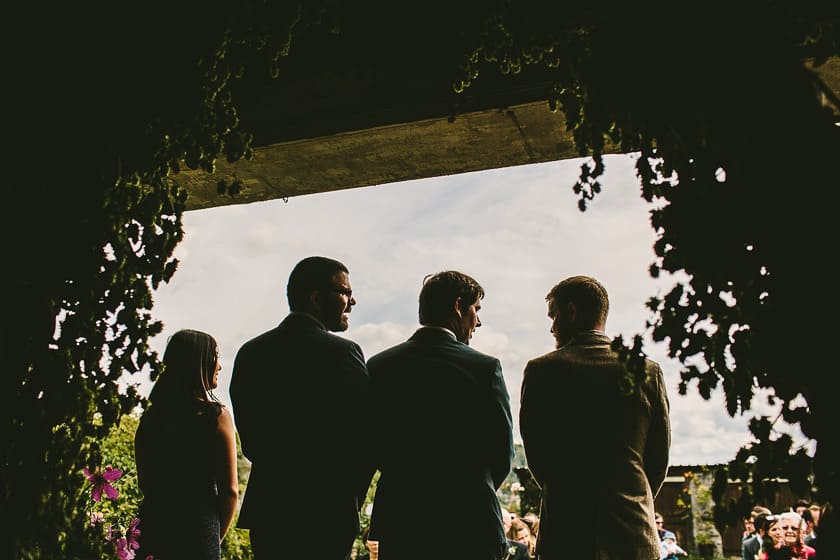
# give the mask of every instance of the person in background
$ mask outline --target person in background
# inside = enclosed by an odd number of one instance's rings
[[[356,304],[346,265],[336,260],[316,255],[299,261],[290,273],[286,291],[290,312],[279,325],[244,343],[236,355],[229,391],[244,454],[252,464],[237,526],[249,529],[252,549],[256,559],[277,558],[277,528],[297,526],[300,519],[317,520],[318,536],[312,543],[309,557],[321,560],[343,560],[349,556],[360,528],[359,516],[374,470],[366,454],[358,452],[360,429],[367,426],[368,378],[362,351],[356,343],[332,333],[346,331],[352,307]],[[294,503],[294,509],[282,505]]]
[[[684,549],[679,546],[675,533],[665,530],[661,544],[660,560],[678,560],[679,556],[687,556],[688,554]]]
[[[381,560],[426,560],[430,554],[427,548],[429,519],[439,517],[439,504],[429,499],[444,490],[447,507],[459,512],[458,538],[447,542],[447,558],[469,560],[497,560],[505,557],[507,541],[504,534],[500,507],[496,492],[511,471],[514,450],[509,397],[499,359],[472,349],[469,344],[475,330],[482,325],[479,316],[484,290],[474,278],[451,269],[429,276],[424,280],[419,297],[419,328],[407,341],[382,351],[369,359],[371,409],[370,438],[380,473],[371,516],[371,535],[378,540]]]
[[[501,511],[504,531],[507,539],[507,551],[502,560],[529,560],[531,557],[529,550],[529,546],[510,537],[510,534],[514,519],[513,514],[506,509],[502,508]]]
[[[815,548],[816,540],[816,529],[818,525],[821,509],[820,505],[812,504],[809,508],[802,512],[802,518],[806,525],[803,532],[803,539],[805,544]]]
[[[761,542],[761,547],[759,552],[755,557],[756,560],[780,560],[779,552],[784,536],[780,524],[780,517],[777,515],[771,515],[766,517],[764,521],[765,535]]]
[[[379,542],[369,538],[369,527],[366,527],[362,532],[362,539],[368,552],[358,556],[355,560],[378,560],[379,556]]]
[[[655,522],[658,535],[661,541],[664,537],[665,532],[664,523],[664,518],[659,512],[655,512]]]
[[[804,511],[809,508],[811,504],[808,500],[802,499],[797,499],[792,510],[801,516]]]
[[[816,553],[815,549],[804,543],[802,533],[804,527],[804,523],[801,516],[794,512],[785,512],[778,516],[779,520],[778,524],[781,532],[780,557],[785,557],[800,560],[807,559],[813,557]]]
[[[506,535],[508,539],[521,544],[526,547],[527,553],[529,558],[534,557],[532,534],[529,526],[520,518],[517,518],[512,520],[510,528],[507,531]]]
[[[751,510],[749,519],[750,519],[754,528],[753,534],[743,538],[741,548],[742,556],[742,560],[756,560],[756,556],[761,552],[761,546],[766,534],[767,517],[773,514],[767,507],[757,505]]]
[[[743,519],[744,530],[742,534],[742,541],[746,540],[755,534],[754,519],[752,513]]]
[[[218,345],[211,335],[195,330],[181,330],[170,336],[164,353],[163,370],[152,388],[148,407],[142,415],[134,440],[137,475],[143,498],[139,511],[140,527],[138,558],[188,558],[192,560],[218,560],[221,556],[220,543],[225,536],[234,516],[239,496],[235,434],[231,413],[218,400],[212,391],[217,388],[220,368]]]
[[[628,374],[605,332],[609,303],[606,289],[594,277],[574,276],[564,280],[552,288],[546,297],[556,350],[529,361],[525,369],[521,391],[520,428],[528,466],[541,489],[540,527],[536,553],[541,560],[565,560],[572,555],[583,558],[621,558],[629,560],[647,560],[659,558],[660,544],[654,518],[654,499],[664,482],[667,470],[670,444],[669,404],[662,373],[658,363],[645,359],[642,364],[647,374],[630,395],[623,390],[622,383]],[[591,416],[596,410],[600,421],[581,430],[581,421]],[[571,509],[568,504],[584,504]]]
[[[532,558],[536,556],[536,544],[538,537],[540,520],[537,514],[529,511],[525,515],[521,517],[522,521],[526,523],[529,526],[531,534],[529,548]]]

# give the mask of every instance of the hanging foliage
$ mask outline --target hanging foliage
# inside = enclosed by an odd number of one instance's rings
[[[152,289],[169,280],[178,266],[172,252],[183,236],[182,219],[187,195],[176,175],[182,167],[212,171],[218,156],[231,161],[251,157],[252,134],[240,128],[237,104],[248,95],[248,84],[276,78],[278,61],[289,54],[293,34],[320,20],[325,2],[235,3],[176,2],[129,5],[63,4],[45,9],[39,4],[14,5],[5,21],[15,28],[3,36],[3,52],[8,58],[2,118],[12,144],[11,173],[5,176],[3,235],[4,242],[0,339],[0,520],[0,558],[100,558],[101,543],[92,538],[82,499],[83,467],[93,470],[103,463],[102,440],[123,415],[144,404],[133,384],[119,380],[142,371],[156,376],[160,363],[147,341],[162,330],[152,315]]]
[[[840,54],[840,19],[810,2],[713,2],[691,7],[674,2],[634,3],[600,1],[583,3],[497,2],[487,17],[483,34],[465,60],[454,90],[467,89],[489,71],[507,75],[537,69],[547,75],[546,105],[563,117],[581,155],[592,157],[574,188],[582,211],[599,191],[605,149],[639,153],[637,168],[643,198],[656,203],[650,221],[658,236],[650,274],[671,273],[682,279],[664,296],[651,298],[649,328],[654,340],[667,342],[669,355],[683,363],[679,392],[684,395],[693,383],[703,399],[722,389],[729,415],[749,413],[761,389],[785,421],[801,429],[817,448],[813,460],[766,418],[757,418],[749,425],[756,442],[741,450],[728,467],[729,474],[744,483],[746,492],[760,502],[766,495],[761,489],[769,477],[786,477],[797,491],[818,501],[838,503],[838,421],[836,364],[815,344],[818,334],[831,324],[837,308],[830,294],[828,264],[833,247],[832,205],[826,203],[837,183],[836,154],[840,153],[839,103],[819,76],[820,65]],[[735,508],[732,519],[741,519],[755,503],[719,504],[719,509]],[[622,350],[629,364],[637,362],[642,340],[636,339],[633,347]]]

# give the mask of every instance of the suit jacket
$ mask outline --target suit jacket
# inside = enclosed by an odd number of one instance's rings
[[[505,560],[530,560],[531,558],[528,546],[518,541],[507,539],[507,547],[505,556],[502,558]]]
[[[373,356],[368,362],[371,384],[372,443],[380,472],[372,513],[370,535],[379,541],[380,559],[385,560],[426,559],[431,555],[429,549],[418,545],[428,540],[429,530],[445,517],[456,535],[445,546],[447,557],[482,560],[503,558],[506,543],[496,491],[510,472],[513,456],[512,424],[508,393],[498,359],[481,353],[460,342],[448,330],[423,326],[407,341]]]
[[[520,425],[528,466],[541,488],[541,510],[537,549],[538,558],[549,560],[568,557],[568,530],[575,526],[576,549],[581,557],[602,559],[659,560],[659,542],[655,525],[654,498],[663,484],[667,469],[670,443],[669,404],[660,367],[647,359],[648,378],[632,397],[626,397],[618,387],[625,371],[610,348],[610,338],[599,332],[578,333],[566,346],[527,362],[521,392]]]
[[[252,464],[238,522],[239,527],[270,531],[291,527],[303,520],[318,527],[319,558],[344,558],[350,551],[359,529],[359,512],[373,472],[372,462],[359,452],[360,427],[367,426],[368,378],[362,352],[356,343],[329,333],[319,321],[308,314],[291,313],[279,326],[246,342],[237,353],[231,378],[230,391],[235,421],[244,454]]]
[[[761,549],[761,540],[754,533],[752,536],[742,541],[742,560],[754,560]]]

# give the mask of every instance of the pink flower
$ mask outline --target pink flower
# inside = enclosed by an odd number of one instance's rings
[[[93,527],[98,523],[104,522],[104,513],[96,511],[90,511],[90,522]]]
[[[140,522],[139,518],[135,517],[130,523],[128,528],[126,534],[127,543],[130,548],[135,550],[139,548],[139,544],[137,538],[142,532],[137,528]]]
[[[126,538],[122,537],[115,541],[115,544],[117,556],[120,560],[133,560],[135,557],[135,553],[130,547]]]
[[[100,501],[102,496],[103,490],[107,498],[112,499],[116,499],[119,495],[118,491],[109,483],[119,479],[122,475],[122,471],[118,469],[114,469],[109,464],[104,471],[96,471],[92,473],[87,467],[83,468],[83,472],[88,480],[93,484],[91,495],[94,501]]]

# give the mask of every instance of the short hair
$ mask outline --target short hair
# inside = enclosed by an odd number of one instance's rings
[[[150,394],[149,399],[153,404],[164,403],[170,404],[189,403],[197,398],[202,401],[218,400],[212,392],[212,381],[218,359],[218,344],[212,336],[204,332],[188,329],[176,331],[168,340],[163,359],[163,369]]]
[[[783,512],[777,516],[781,520],[785,519],[789,519],[796,523],[799,529],[801,530],[803,525],[803,520],[802,516],[794,511],[786,511],[788,512]]]
[[[451,317],[452,304],[460,298],[460,306],[463,310],[484,297],[484,290],[476,280],[466,274],[455,271],[444,271],[425,277],[419,297],[419,321],[421,325],[439,325],[447,323]]]
[[[342,272],[349,273],[347,267],[342,263],[336,260],[321,256],[312,256],[303,259],[295,266],[290,274],[287,285],[287,297],[290,310],[295,311],[302,310],[308,306],[310,294],[314,291],[326,289],[332,277],[336,274]]]
[[[768,508],[764,506],[757,505],[752,508],[750,515],[754,519],[760,514],[771,515],[772,511]]]
[[[592,277],[584,276],[573,276],[562,281],[553,287],[546,296],[548,303],[553,301],[559,304],[574,303],[578,314],[578,326],[582,328],[591,328],[600,323],[605,323],[609,310],[609,300],[607,292],[603,285]]]
[[[507,537],[515,541],[518,531],[519,533],[522,529],[526,529],[530,536],[531,532],[531,527],[519,518],[517,517],[512,519],[511,526],[508,532]]]

